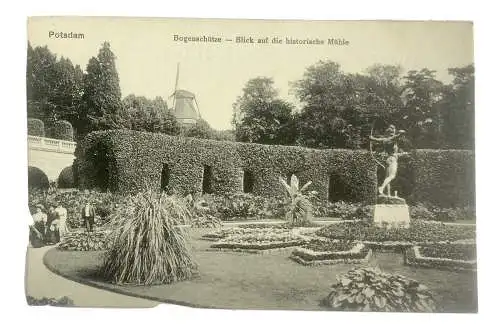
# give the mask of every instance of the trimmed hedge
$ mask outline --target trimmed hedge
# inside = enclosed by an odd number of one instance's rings
[[[45,137],[45,129],[43,121],[39,119],[29,118],[28,117],[27,122],[28,135],[34,136]]]
[[[69,141],[73,141],[74,139],[73,132],[73,128],[70,122],[63,120],[59,120],[54,123],[53,129],[52,127],[53,138],[63,140]]]
[[[368,152],[347,150],[318,150],[288,146],[276,146],[196,139],[125,130],[114,130],[90,133],[84,141],[78,144],[76,152],[79,186],[85,188],[100,188],[104,190],[133,193],[148,187],[160,190],[162,169],[166,163],[169,170],[169,183],[166,190],[183,195],[189,194],[198,195],[203,192],[203,180],[204,166],[210,166],[212,171],[211,180],[211,188],[216,195],[230,192],[243,193],[243,175],[246,170],[253,174],[253,194],[268,197],[281,196],[285,193],[278,181],[279,176],[286,177],[295,172],[302,184],[310,180],[314,182],[309,189],[317,191],[320,198],[324,199],[328,198],[329,181],[330,175],[350,186],[343,200],[374,202],[376,193],[376,167]]]
[[[42,189],[48,189],[50,184],[47,175],[40,169],[36,167],[33,167],[29,166],[28,169],[28,186],[29,188]]]
[[[452,207],[475,206],[475,157],[473,151],[461,150],[417,150],[411,158],[411,168],[413,172],[413,190],[408,199],[412,202],[430,203],[444,207]]]
[[[375,203],[377,190],[377,167],[369,152],[360,150],[349,150],[339,149],[321,150],[290,146],[277,146],[197,139],[125,130],[114,130],[90,133],[83,141],[78,143],[76,153],[76,164],[79,187],[134,193],[145,188],[162,189],[182,195],[190,194],[199,195],[203,192],[203,177],[205,166],[211,167],[210,188],[214,194],[235,193],[244,193],[243,180],[244,171],[251,172],[253,177],[252,194],[268,197],[283,196],[284,191],[278,181],[279,176],[286,177],[296,173],[302,185],[309,180],[313,182],[309,189],[317,192],[320,199],[329,199],[336,201]],[[463,150],[415,150],[409,158],[401,159],[398,175],[392,188],[411,203],[427,203],[444,207],[454,207],[475,206],[474,169],[474,152]],[[161,185],[163,167],[168,167],[168,185]],[[379,184],[384,180],[379,176]]]
[[[75,188],[74,171],[73,166],[69,166],[65,168],[64,168],[59,175],[57,183],[59,188]]]

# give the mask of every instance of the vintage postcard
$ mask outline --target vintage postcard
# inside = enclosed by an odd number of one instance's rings
[[[26,295],[29,305],[96,307],[152,307],[164,303],[200,308],[386,312],[471,313],[478,312],[476,240],[473,22],[421,21],[304,21],[98,17],[29,17],[27,41],[27,69],[28,165],[30,222],[26,264]]]

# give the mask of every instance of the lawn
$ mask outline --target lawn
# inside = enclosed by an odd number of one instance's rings
[[[101,262],[101,252],[61,251],[53,248],[45,255],[44,262],[51,270],[65,277],[94,286],[130,295],[143,297],[163,302],[180,304],[189,306],[236,309],[325,310],[319,303],[330,291],[331,285],[336,282],[336,276],[350,270],[354,266],[345,264],[310,267],[298,264],[289,259],[289,252],[276,252],[263,255],[255,254],[206,251],[211,243],[198,238],[208,230],[203,231],[190,229],[195,258],[199,265],[199,276],[195,279],[168,285],[154,286],[117,286],[102,281],[95,274]],[[477,312],[477,285],[476,274],[471,272],[457,272],[404,266],[402,254],[375,252],[368,264],[379,267],[386,272],[400,274],[423,283],[436,293],[443,312],[454,313],[470,313]]]

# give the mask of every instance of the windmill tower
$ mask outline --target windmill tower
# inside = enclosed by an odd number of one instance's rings
[[[186,90],[178,89],[179,77],[179,62],[177,65],[177,72],[176,77],[175,88],[174,93],[169,97],[172,98],[173,96],[173,113],[179,122],[183,124],[193,124],[197,122],[201,117],[195,95],[193,93]]]

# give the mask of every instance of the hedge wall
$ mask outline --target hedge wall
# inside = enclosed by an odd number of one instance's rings
[[[58,187],[61,188],[75,188],[74,171],[73,166],[68,166],[62,170],[58,178],[57,183]]]
[[[28,169],[28,188],[46,189],[49,188],[49,180],[47,176],[43,171],[38,168],[29,166]]]
[[[470,205],[475,206],[475,157],[473,151],[461,150],[417,150],[410,161],[411,168],[413,172],[413,190],[408,199],[412,202],[419,202],[436,204],[445,207],[458,207]]]
[[[28,135],[34,136],[45,137],[45,130],[43,121],[39,119],[29,118],[28,117],[27,122]]]
[[[92,133],[77,144],[76,163],[78,183],[81,188],[96,188],[120,192],[134,192],[149,187],[174,192],[184,195],[189,193],[196,195],[203,193],[205,167],[211,167],[208,191],[218,194],[229,192],[243,192],[244,174],[248,171],[253,177],[252,193],[261,196],[282,196],[284,191],[278,181],[279,176],[288,177],[294,172],[302,184],[310,180],[314,182],[309,189],[317,191],[320,198],[335,201],[344,201],[374,203],[377,191],[377,167],[369,152],[337,149],[319,150],[289,146],[275,146],[196,139],[133,131],[114,130]],[[400,159],[398,175],[391,188],[410,203],[425,202],[447,207],[474,205],[475,201],[474,190],[474,152],[461,150],[417,150],[409,157]],[[384,176],[383,171],[378,171],[378,184],[382,182]]]
[[[203,178],[205,166],[211,167],[210,190],[214,193],[243,192],[243,180],[244,170],[253,174],[252,194],[264,196],[282,196],[284,190],[277,180],[280,175],[285,178],[295,173],[302,184],[310,180],[314,183],[310,189],[318,191],[320,198],[328,198],[330,176],[342,181],[348,188],[344,200],[373,202],[375,198],[376,182],[376,168],[368,153],[364,151],[334,150],[318,150],[288,146],[275,146],[195,139],[132,131],[114,130],[113,131],[92,133],[78,146],[76,151],[79,186],[85,188],[98,187],[102,189],[121,192],[135,192],[146,187],[162,189],[162,170],[168,166],[168,184],[166,190],[182,194],[192,193],[197,195],[203,193]]]
[[[54,123],[53,129],[52,127],[53,138],[58,139],[69,141],[73,141],[74,140],[73,133],[73,128],[70,122],[63,120],[59,120]]]

